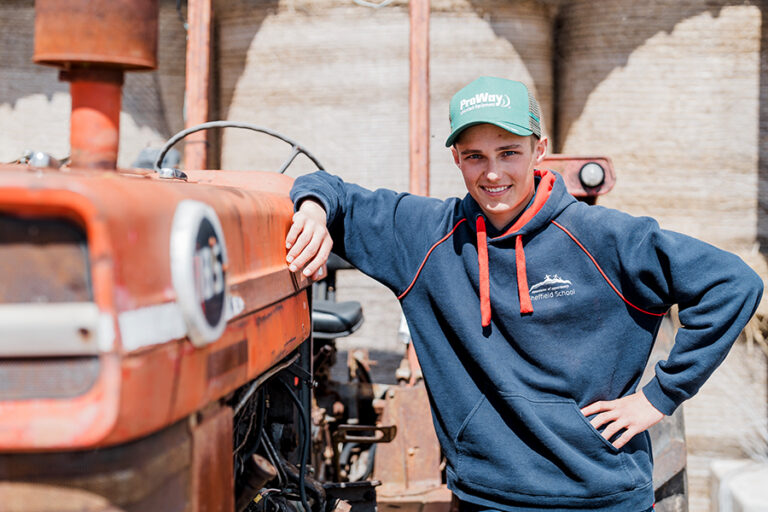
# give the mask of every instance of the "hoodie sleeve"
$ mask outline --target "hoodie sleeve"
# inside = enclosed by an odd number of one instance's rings
[[[333,251],[346,259],[364,273],[383,283],[397,294],[407,287],[427,249],[426,245],[432,230],[439,229],[442,220],[446,220],[450,210],[443,201],[382,189],[371,191],[356,185],[343,182],[340,178],[321,171],[296,178],[290,196],[297,210],[303,199],[312,198],[318,200],[323,206],[327,214],[327,224],[334,243]]]
[[[678,304],[681,327],[677,333],[674,345],[667,359],[656,364],[654,377],[642,390],[646,397],[659,410],[669,416],[685,400],[693,396],[724,359],[736,339],[754,313],[762,295],[763,283],[759,276],[737,256],[685,235],[660,229],[655,220],[648,218],[636,218],[618,213],[611,222],[619,230],[612,230],[616,252],[615,256],[621,289],[652,311],[663,311],[674,304]]]

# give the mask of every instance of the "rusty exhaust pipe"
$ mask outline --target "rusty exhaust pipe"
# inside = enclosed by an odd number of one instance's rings
[[[72,111],[70,125],[71,167],[116,169],[119,140],[119,121],[124,70],[151,70],[156,68],[158,13],[157,0],[36,0],[34,62],[61,68],[60,80],[69,81],[72,100]]]

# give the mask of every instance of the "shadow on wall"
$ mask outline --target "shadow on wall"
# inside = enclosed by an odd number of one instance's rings
[[[538,65],[543,59],[551,59],[554,46],[553,41],[546,47],[533,43],[527,31],[521,28],[520,24],[544,22],[543,11],[547,12],[549,19],[553,19],[556,8],[552,1],[530,0],[523,2],[518,1],[516,7],[519,11],[521,18],[517,20],[495,15],[499,2],[492,0],[470,0],[471,5],[478,17],[486,21],[497,37],[507,40],[526,65],[526,69],[530,74],[539,91],[537,98],[540,103],[544,103],[539,96],[545,94],[549,97],[554,91],[542,91],[541,88],[552,87],[552,70]],[[556,105],[555,100],[551,104]],[[562,3],[567,5],[567,1]],[[509,77],[513,79],[517,77]]]
[[[713,17],[718,17],[723,8],[748,3],[741,0],[653,0],[649,2],[639,2],[635,0],[617,0],[601,3],[600,10],[607,23],[602,23],[593,19],[587,23],[596,32],[585,35],[584,20],[598,12],[593,2],[586,0],[562,1],[556,20],[553,60],[556,104],[562,109],[568,107],[568,115],[556,114],[553,130],[559,147],[569,132],[572,122],[578,120],[591,94],[609,75],[614,69],[626,66],[631,55],[649,39],[662,32],[670,35],[678,23],[707,12]],[[578,87],[573,87],[573,81],[578,81]]]
[[[214,32],[212,53],[214,98],[219,98],[214,107],[217,111],[214,115],[220,119],[229,119],[229,112],[238,80],[245,70],[248,52],[253,40],[260,29],[266,17],[277,12],[279,0],[214,0]]]
[[[249,47],[267,16],[277,11],[279,0],[213,0],[213,13],[214,11],[211,57],[212,72],[211,77],[211,92],[210,119],[230,119],[229,114],[237,82],[245,69]],[[223,128],[209,132],[209,142],[211,146],[210,163],[212,168],[220,168],[221,162],[215,160],[221,156]]]

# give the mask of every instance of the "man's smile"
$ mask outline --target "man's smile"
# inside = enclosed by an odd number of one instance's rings
[[[504,192],[509,189],[513,185],[507,185],[503,186],[481,186],[480,188],[490,195],[498,195]]]

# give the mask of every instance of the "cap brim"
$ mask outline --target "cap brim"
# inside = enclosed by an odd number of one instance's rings
[[[454,129],[445,142],[445,147],[451,147],[461,132],[470,127],[481,124],[491,124],[499,127],[519,136],[529,136],[535,134],[532,130],[520,126],[516,124],[499,121],[478,120],[468,122]]]

